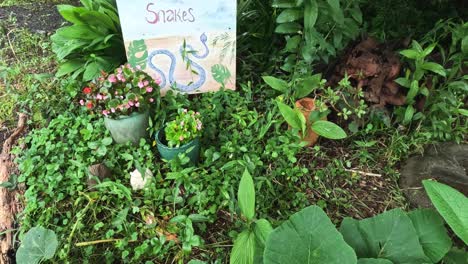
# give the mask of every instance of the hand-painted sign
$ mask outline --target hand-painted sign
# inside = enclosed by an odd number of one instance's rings
[[[180,92],[189,93],[197,93],[215,91],[222,87],[226,89],[235,89],[236,63],[236,0],[137,0],[133,1],[125,0],[117,0],[120,19],[129,63],[135,66],[139,66],[160,82],[163,95],[170,89]]]

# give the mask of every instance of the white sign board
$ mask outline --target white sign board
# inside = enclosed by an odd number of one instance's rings
[[[117,0],[119,14],[128,60],[133,66],[139,66],[160,82],[163,94],[172,89],[179,92],[190,93],[198,93],[219,90],[221,86],[227,89],[235,89],[236,63],[236,0],[127,0]]]

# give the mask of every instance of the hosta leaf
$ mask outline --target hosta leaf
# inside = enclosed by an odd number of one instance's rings
[[[449,186],[435,181],[425,180],[423,183],[425,189],[430,199],[438,211],[457,236],[461,238],[468,245],[468,198],[461,193]]]
[[[314,122],[311,126],[312,130],[319,135],[330,139],[342,139],[347,137],[346,133],[342,128],[335,124],[331,122],[323,120],[321,120]]]
[[[426,255],[430,258],[433,263],[438,263],[447,253],[451,248],[452,242],[445,228],[443,220],[438,213],[433,210],[429,209],[420,209],[408,213],[408,217],[409,216],[415,228],[419,238],[421,244]]]
[[[245,230],[239,234],[237,238],[234,243],[230,256],[230,264],[254,264],[254,258],[256,245],[255,234],[249,230]]]
[[[310,206],[293,215],[285,222],[273,231],[268,237],[264,253],[264,264],[293,264],[316,263],[339,264],[353,264],[357,263],[356,255],[350,246],[346,244],[342,237],[326,214],[318,206]]]
[[[417,233],[410,218],[400,209],[394,209],[373,217],[359,221],[351,218],[345,218],[340,226],[340,230],[345,240],[355,251],[359,258],[377,258],[390,260],[395,264],[422,263],[431,263],[425,254],[419,241]]]
[[[16,255],[16,260],[18,264],[33,264],[38,263],[46,259],[51,259],[54,255],[58,245],[58,241],[56,235],[52,230],[46,229],[42,227],[34,227],[28,231],[22,239],[22,243],[19,248]]]
[[[255,212],[255,189],[252,177],[251,176],[247,169],[244,172],[239,185],[238,196],[238,200],[240,209],[242,213],[248,220],[252,220],[254,216]]]

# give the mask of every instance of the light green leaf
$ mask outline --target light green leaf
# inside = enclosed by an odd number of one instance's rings
[[[410,59],[416,59],[420,57],[419,53],[415,51],[410,49],[408,49],[400,51],[400,54]]]
[[[277,104],[282,115],[285,119],[288,124],[292,127],[298,129],[302,131],[302,130],[305,125],[305,120],[304,118],[304,123],[300,117],[301,116],[303,116],[301,112],[295,111],[296,110],[281,102],[277,101]]]
[[[85,71],[83,75],[83,81],[89,81],[93,79],[99,75],[101,70],[99,64],[96,62],[92,62],[88,64],[87,63]]]
[[[58,245],[58,241],[56,235],[52,230],[46,229],[42,227],[33,227],[26,233],[22,240],[22,243],[19,248],[16,255],[16,262],[19,264],[34,264],[39,263],[43,260],[51,259],[54,255]]]
[[[84,66],[85,65],[85,61],[80,59],[75,59],[73,60],[69,60],[61,64],[56,74],[56,77],[61,77],[74,71]]]
[[[458,109],[458,113],[465,116],[468,116],[468,110],[466,109]]]
[[[342,128],[335,124],[331,122],[323,120],[321,120],[314,122],[311,126],[312,130],[319,135],[329,139],[343,139],[347,137],[346,133]]]
[[[257,239],[259,243],[263,248],[265,244],[268,237],[273,230],[273,229],[269,221],[265,219],[260,219],[256,221],[255,220],[254,232]]]
[[[403,124],[406,125],[410,123],[413,119],[413,117],[415,112],[415,108],[411,105],[410,105],[408,106],[407,106],[404,117]]]
[[[279,23],[293,22],[300,19],[304,16],[304,11],[301,9],[294,9],[290,8],[292,9],[286,9],[281,12],[278,16],[276,22]]]
[[[264,76],[262,77],[266,84],[267,84],[272,88],[283,93],[286,93],[288,90],[288,84],[286,81],[270,76]]]
[[[438,211],[457,236],[463,240],[465,244],[468,244],[468,198],[458,191],[447,185],[434,181],[424,180],[423,183],[425,189],[430,199]]]
[[[389,260],[396,264],[419,263],[431,263],[425,254],[419,241],[417,233],[410,218],[400,209],[395,209],[383,213],[374,217],[358,221],[351,218],[345,218],[341,224],[340,231],[343,235],[345,240],[355,251],[359,258],[376,258]]]
[[[406,97],[406,101],[408,104],[412,104],[414,101],[414,99],[417,95],[419,91],[419,82],[416,80],[414,80],[411,82],[410,89],[408,92]]]
[[[140,40],[135,40],[130,43],[128,49],[128,61],[131,66],[134,67],[140,66],[142,70],[146,69],[147,63],[148,53],[146,44],[144,40]]]
[[[252,177],[251,176],[247,169],[245,169],[239,185],[238,196],[238,200],[240,209],[242,213],[248,220],[252,220],[255,214],[255,189]]]
[[[255,234],[249,230],[245,230],[240,233],[234,243],[230,256],[230,264],[254,264],[254,258],[256,245]]]
[[[326,214],[318,206],[310,206],[292,215],[289,219],[274,230],[268,237],[264,253],[264,264],[302,264],[306,263],[349,264],[353,264],[357,263],[356,255],[350,246],[346,244],[342,237]]]
[[[429,209],[419,209],[408,213],[408,214],[415,228],[419,238],[421,244],[426,255],[431,259],[432,263],[438,263],[449,251],[452,246],[452,242],[445,228],[443,220],[438,213],[433,210]]]
[[[421,65],[421,67],[422,69],[431,71],[435,73],[445,77],[446,75],[445,69],[439,64],[431,62],[426,62]]]
[[[300,32],[302,30],[302,26],[299,24],[295,22],[290,22],[286,23],[283,23],[279,25],[275,28],[275,32],[281,34],[291,34]]]
[[[409,79],[400,77],[395,80],[396,83],[406,88],[410,88],[411,84],[410,80]]]
[[[340,25],[343,25],[344,23],[344,16],[343,11],[340,6],[340,0],[327,0],[328,5],[329,4],[334,21]]]

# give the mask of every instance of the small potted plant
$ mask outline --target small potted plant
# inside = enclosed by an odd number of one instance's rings
[[[200,113],[185,109],[179,109],[176,119],[165,124],[165,127],[157,132],[156,137],[157,147],[162,158],[167,160],[171,160],[181,153],[185,153],[190,159],[193,164],[197,164],[200,150],[200,143],[199,139],[202,131],[202,125]]]
[[[125,143],[130,141],[134,144],[138,144],[140,139],[146,137],[149,117],[149,108],[158,109],[160,102],[160,88],[159,83],[146,73],[138,68],[133,68],[129,64],[125,64],[116,69],[113,73],[109,74],[102,72],[101,76],[96,79],[83,89],[84,98],[80,100],[80,104],[85,107],[90,111],[103,115],[105,119],[105,126],[110,132],[114,140],[118,143]]]

